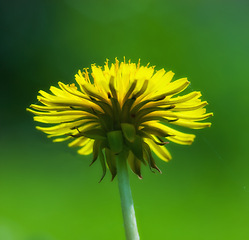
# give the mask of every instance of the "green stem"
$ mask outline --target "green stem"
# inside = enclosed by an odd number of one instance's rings
[[[120,194],[122,211],[124,223],[125,232],[127,240],[140,240],[139,236],[136,221],[135,213],[131,191],[129,182],[129,178],[127,168],[127,161],[125,152],[121,152],[121,153],[117,155],[117,171],[119,190]]]

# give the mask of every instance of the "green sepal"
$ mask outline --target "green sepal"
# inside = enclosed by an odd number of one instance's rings
[[[166,123],[173,122],[178,120],[178,118],[169,118],[158,116],[145,116],[143,117],[136,122],[136,125],[139,126],[145,122],[150,121],[160,121],[164,123]]]
[[[113,118],[106,114],[100,114],[99,117],[99,122],[103,129],[107,132],[113,130],[112,119]]]
[[[144,163],[145,163],[144,159],[143,158],[143,140],[140,136],[136,135],[134,141],[132,142],[127,141],[125,142],[130,151],[132,151],[132,152],[136,158],[137,158]]]
[[[149,107],[139,110],[136,115],[136,119],[140,119],[150,113],[152,113],[158,111],[165,111],[171,109],[172,109],[175,107],[172,105],[168,107]]]
[[[134,80],[131,85],[123,99],[123,103],[124,101],[125,103],[130,96],[134,90],[137,84],[137,80]]]
[[[128,99],[127,102],[126,100],[122,108],[121,117],[122,121],[125,122],[129,122],[131,117],[130,114],[131,108],[133,105],[136,99],[134,98],[130,98],[132,99]]]
[[[107,114],[111,116],[112,116],[112,110],[111,106],[107,103],[102,101],[98,101],[94,99],[92,101],[97,105],[100,107],[101,107],[102,110]]]
[[[101,129],[92,129],[85,131],[81,132],[81,136],[82,135],[89,138],[94,139],[105,140],[106,138],[105,132]]]
[[[136,98],[137,98],[143,94],[146,90],[147,89],[149,80],[145,80],[141,88],[134,96]]]
[[[152,101],[151,99],[148,99],[140,102],[135,106],[134,107],[131,111],[131,114],[136,114],[139,110],[141,108],[148,103]]]
[[[74,107],[76,106],[70,106],[70,109],[75,110],[80,110],[88,113],[93,114],[95,113],[93,109],[79,106]]]
[[[120,120],[121,110],[120,105],[117,99],[115,98],[111,98],[111,101],[113,109],[113,121],[114,129],[119,129],[120,127]]]
[[[83,89],[88,96],[90,96],[90,98],[95,98],[100,100],[104,102],[106,102],[106,99],[102,97],[102,96],[98,94],[93,92],[94,91],[90,91],[92,90],[86,87],[88,86],[85,84],[83,84],[81,85]]]
[[[93,159],[91,163],[90,162],[90,166],[96,161],[99,155],[99,151],[101,142],[100,140],[95,140],[93,146]]]
[[[143,138],[147,138],[151,140],[157,144],[158,145],[164,146],[164,145],[169,143],[162,140],[157,136],[156,135],[157,140],[158,138],[160,142],[156,141],[150,134],[142,130],[138,130],[138,135],[142,137]]]
[[[106,102],[106,99],[104,98],[100,95],[96,93],[95,93],[88,88],[87,89],[87,85],[85,84],[83,85],[81,85],[86,94],[91,97],[94,98],[98,99],[104,102]]]
[[[152,168],[156,169],[159,173],[162,173],[160,169],[159,169],[155,163],[155,161],[152,155],[150,148],[148,144],[144,142],[144,144],[143,142],[144,152],[145,158],[149,165],[151,171],[154,173],[154,170],[153,172]]]
[[[115,177],[117,173],[116,162],[115,156],[111,150],[107,148],[105,148],[105,152],[106,160],[107,165],[112,175],[112,178],[111,180],[112,182]]]
[[[123,149],[123,136],[121,131],[119,130],[115,131],[112,131],[107,133],[107,137],[110,148],[113,153],[116,154],[120,153]]]
[[[132,110],[131,113],[133,114],[138,113],[136,112],[148,103],[152,102],[156,102],[164,99],[166,97],[163,95],[161,95],[152,99],[149,99],[142,101],[135,106]]]
[[[85,126],[87,125],[84,123],[82,124],[80,124],[69,129],[72,129],[70,130],[78,129],[82,126],[84,125]],[[97,121],[96,120],[98,119],[93,120],[90,119],[90,118],[86,118],[90,120],[86,122],[88,123],[86,124],[97,123]],[[79,136],[77,135],[80,134],[79,129],[78,131],[79,133],[74,135],[70,135],[72,136],[75,137]],[[87,129],[91,129],[93,127],[91,126],[89,127],[85,128]],[[82,119],[83,121],[83,118]]]
[[[99,148],[99,157],[101,165],[103,172],[101,179],[100,179],[99,183],[102,181],[106,174],[106,166],[104,154],[103,154],[101,146]]]
[[[127,159],[127,161],[132,171],[141,179],[142,179],[141,170],[141,161],[135,157],[133,153],[130,150],[129,155]]]
[[[116,98],[117,100],[117,94],[116,90],[114,86],[114,76],[111,76],[109,82],[109,88],[112,94],[113,98]]]
[[[130,142],[134,142],[136,134],[136,132],[135,128],[133,124],[125,123],[121,123],[122,132],[123,132],[125,138]]]
[[[151,126],[145,126],[140,130],[147,133],[152,134],[156,136],[163,137],[167,137],[172,136],[172,135],[159,128]]]

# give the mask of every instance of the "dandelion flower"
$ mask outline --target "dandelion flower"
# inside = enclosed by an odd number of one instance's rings
[[[174,74],[171,70],[167,72],[163,69],[157,71],[151,66],[140,66],[140,60],[137,64],[124,61],[120,63],[116,58],[116,62],[109,65],[107,60],[103,68],[95,65],[91,65],[91,77],[87,69],[79,70],[75,77],[78,87],[73,83],[69,85],[59,82],[59,87],[50,86],[51,94],[41,90],[37,98],[42,105],[33,104],[27,110],[35,114],[34,121],[52,125],[35,127],[54,138],[54,142],[69,140],[69,147],[79,147],[78,153],[83,155],[94,154],[92,163],[99,159],[103,170],[102,180],[105,175],[107,166],[112,175],[112,179],[116,176],[117,170],[115,155],[125,151],[129,166],[136,175],[141,179],[141,165],[144,164],[160,172],[153,157],[152,151],[161,159],[167,162],[171,159],[171,155],[164,145],[171,141],[178,144],[189,145],[194,141],[195,135],[181,132],[171,127],[177,125],[194,129],[199,129],[208,127],[212,124],[201,121],[213,115],[206,112],[207,101],[200,101],[201,92],[195,91],[179,96],[177,95],[188,87],[189,83],[186,77],[172,81]]]
[[[106,167],[110,170],[113,180],[117,173],[124,222],[124,226],[127,239],[139,240],[134,208],[129,182],[127,167],[127,162],[134,173],[141,179],[141,164],[148,165],[153,172],[153,168],[161,173],[155,162],[152,152],[166,162],[170,160],[171,156],[165,145],[170,141],[180,144],[191,145],[196,135],[184,133],[171,127],[177,125],[194,129],[208,128],[211,124],[202,121],[213,115],[206,112],[207,101],[200,101],[201,93],[196,91],[181,96],[177,95],[185,90],[189,84],[188,80],[184,78],[172,81],[174,74],[171,70],[167,72],[163,69],[156,71],[151,66],[140,66],[140,62],[137,64],[124,61],[120,63],[116,58],[115,63],[109,65],[107,60],[103,68],[93,65],[91,67],[91,76],[89,76],[88,70],[80,71],[75,76],[78,87],[73,83],[69,85],[59,82],[59,87],[50,87],[51,94],[40,90],[38,98],[40,105],[32,104],[27,110],[35,114],[34,120],[51,126],[38,126],[37,129],[42,131],[50,137],[54,137],[54,142],[69,140],[69,147],[79,147],[78,153],[84,155],[93,154],[92,164],[99,158],[103,171],[102,180],[106,173]]]

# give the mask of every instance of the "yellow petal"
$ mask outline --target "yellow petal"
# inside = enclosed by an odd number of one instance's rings
[[[99,92],[103,92],[106,96],[109,90],[109,82],[104,75],[103,72],[100,67],[96,67],[95,65],[92,65],[92,75],[94,79],[94,83]]]
[[[71,138],[70,136],[66,136],[68,137],[60,138],[53,139],[53,142],[62,142],[67,140]]]
[[[151,140],[150,139],[146,139],[145,142],[147,142],[154,153],[161,159],[167,162],[172,158],[170,153],[169,152],[164,146],[160,146],[155,143]]]
[[[62,106],[77,107],[90,108],[91,106],[91,105],[95,108],[93,109],[102,110],[97,105],[93,104],[89,104],[89,101],[84,101],[84,99],[80,100],[80,99],[67,98],[61,99],[63,98],[58,98],[50,99],[44,98],[40,96],[37,97],[40,102],[47,106]]]
[[[187,111],[194,110],[200,108],[202,108],[208,104],[206,101],[202,101],[204,102],[201,102],[197,104],[186,104],[182,103],[180,104],[176,104],[175,109],[174,107],[173,111]]]
[[[95,115],[88,113],[84,111],[76,110],[72,110],[58,111],[60,112],[56,111],[42,112],[40,112],[30,109],[27,109],[27,111],[31,112],[36,115],[43,116],[58,116],[71,115],[75,115],[84,116],[84,115],[88,116],[92,115],[90,116],[95,116]]]
[[[69,147],[80,147],[84,146],[87,142],[88,140],[89,142],[89,138],[87,138],[83,136],[78,138],[77,138],[73,141],[68,144]]]
[[[179,119],[179,120],[171,122],[171,124],[177,125],[190,128],[195,129],[200,129],[208,127],[212,126],[211,125],[211,123],[209,123],[203,122],[205,123],[200,122],[196,122],[188,120],[183,119]]]
[[[81,120],[68,123],[62,123],[54,126],[44,127],[37,126],[36,129],[37,129],[44,132],[48,134],[53,134],[64,129],[70,129],[74,127],[77,127],[89,122],[89,120],[84,119],[86,120]]]
[[[188,78],[181,78],[183,79],[179,79],[173,82],[168,85],[167,84],[167,89],[165,86],[165,93],[164,91],[165,96],[172,95],[177,94],[175,93],[180,93],[182,91],[188,86],[190,82],[186,79]]]
[[[178,131],[161,123],[155,122],[153,122],[152,126],[156,127],[166,132],[171,135],[181,137],[179,138],[186,139],[194,139],[195,137],[195,135],[193,134],[189,134]]]
[[[67,92],[63,91],[60,89],[53,86],[52,87],[51,85],[50,90],[54,95],[59,97],[66,98],[70,96]]]
[[[151,84],[149,85],[149,89],[150,93],[148,93],[147,97],[150,98],[152,98],[156,96],[156,95],[160,95],[167,91],[169,85],[168,85],[172,79],[174,75],[175,74],[171,71],[168,71],[166,74],[164,69],[160,69],[162,70],[157,71],[150,80]]]
[[[78,151],[79,154],[84,155],[88,155],[92,153],[94,140],[90,139],[89,139],[83,147],[79,150]]]
[[[60,110],[58,111],[65,110],[71,110],[71,108],[66,106],[47,106],[39,105],[31,104],[30,107],[37,110],[44,111],[55,111]],[[29,111],[31,110],[27,108],[26,110]]]
[[[76,96],[80,98],[82,98],[86,100],[90,101],[89,97],[83,93],[76,90],[76,89],[64,84],[65,83],[59,82],[58,83],[61,89],[67,92],[72,95]]]
[[[192,92],[190,93],[182,96],[174,97],[176,98],[171,98],[168,100],[162,101],[166,103],[164,104],[173,104],[185,102],[190,100],[196,97],[201,97],[201,93],[199,92]]]
[[[88,83],[88,79],[85,78],[80,70],[79,69],[78,74],[75,75],[75,79],[78,84],[79,85],[82,92],[84,92],[82,88],[82,84],[83,86],[87,81]]]
[[[163,116],[167,118],[169,117],[181,119],[185,119],[199,121],[204,120],[211,116],[213,116],[213,113],[204,114],[202,115],[198,114],[198,115],[193,113],[191,114],[184,114],[187,112],[175,112],[165,111],[165,113],[162,113],[162,117]]]
[[[195,136],[194,134],[192,138],[183,138],[179,136],[175,136],[167,137],[167,139],[178,144],[187,145],[191,145],[193,143]]]
[[[82,118],[82,115],[66,115],[64,116],[36,116],[34,117],[34,121],[45,123],[61,123],[65,122],[74,121],[78,119]]]

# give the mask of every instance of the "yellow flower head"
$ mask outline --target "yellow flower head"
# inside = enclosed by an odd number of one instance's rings
[[[38,100],[42,105],[33,104],[27,110],[35,114],[34,120],[39,122],[54,125],[47,127],[37,127],[37,129],[43,131],[50,137],[55,137],[54,142],[70,140],[69,147],[79,147],[78,153],[84,155],[93,154],[93,164],[99,157],[103,170],[101,181],[106,174],[106,164],[112,175],[112,180],[116,175],[116,155],[124,151],[127,155],[127,160],[133,172],[141,179],[141,163],[148,164],[150,168],[161,172],[156,165],[151,150],[160,158],[166,162],[172,157],[164,145],[170,141],[180,144],[189,145],[194,141],[195,135],[180,132],[170,127],[170,125],[177,125],[195,129],[209,127],[211,123],[199,122],[211,116],[213,113],[206,113],[207,102],[200,100],[201,93],[196,91],[180,96],[174,96],[183,91],[189,84],[188,80],[184,78],[172,81],[174,74],[171,70],[167,72],[163,69],[156,71],[151,67],[129,62],[120,62],[116,59],[115,63],[110,66],[107,61],[103,68],[92,65],[91,79],[87,69],[74,75],[79,88],[74,84],[66,85],[59,81],[59,88],[52,86],[50,90],[52,94],[41,91]]]

